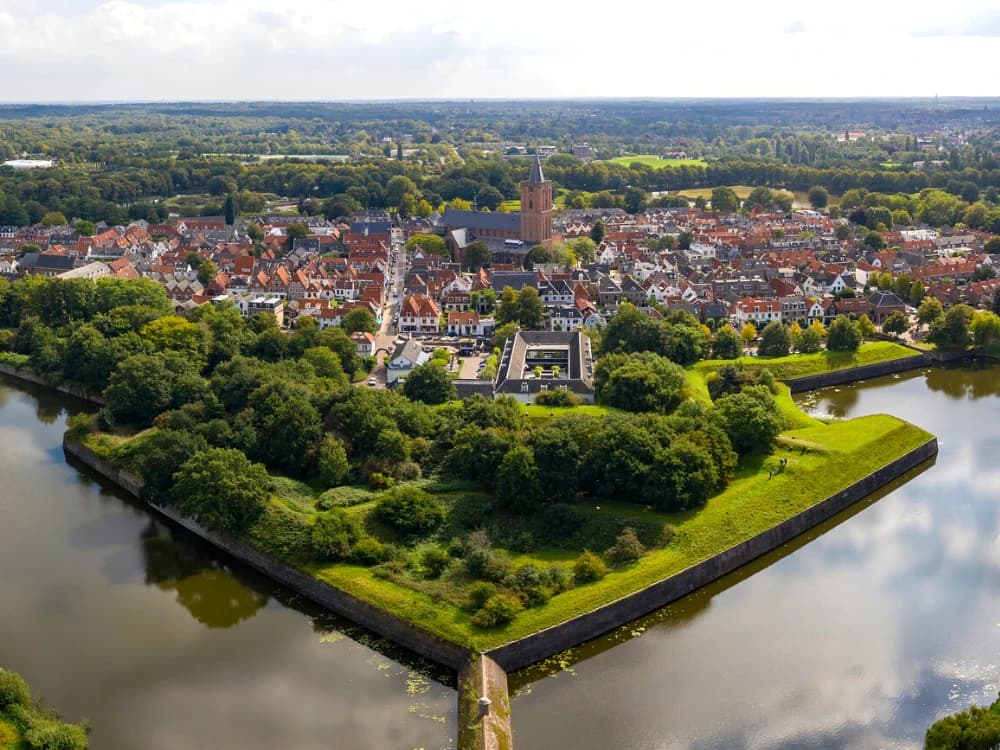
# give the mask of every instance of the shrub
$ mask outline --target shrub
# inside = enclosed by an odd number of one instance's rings
[[[511,569],[511,563],[506,554],[501,551],[474,548],[469,550],[465,558],[465,562],[468,573],[475,578],[498,582],[504,579]]]
[[[521,601],[516,597],[509,594],[499,593],[487,600],[480,610],[473,615],[472,622],[479,627],[488,628],[495,627],[510,622],[523,608]]]
[[[291,510],[279,503],[267,503],[261,516],[250,529],[249,539],[252,544],[262,551],[283,560],[297,562],[305,562],[313,556],[312,530],[306,515]]]
[[[601,558],[588,550],[584,550],[574,563],[574,579],[576,583],[586,583],[600,580],[607,574],[607,567]]]
[[[86,750],[88,746],[86,733],[81,727],[48,720],[38,720],[26,731],[26,739],[31,750]]]
[[[558,388],[554,390],[541,392],[535,397],[535,404],[554,407],[570,407],[580,405],[584,403],[584,399],[580,396],[565,388]]]
[[[375,489],[385,489],[395,486],[395,479],[391,476],[376,471],[371,473],[368,478],[368,481],[371,487]]]
[[[487,601],[496,594],[496,586],[492,583],[481,581],[472,585],[469,590],[469,595],[470,605],[472,609],[477,610],[484,606]]]
[[[508,579],[508,585],[519,593],[528,607],[544,604],[550,597],[550,593],[546,588],[549,582],[547,574],[532,564],[525,564],[517,569]]]
[[[379,496],[376,507],[378,517],[404,534],[422,535],[431,533],[441,525],[445,516],[444,508],[435,497],[417,487],[404,485],[390,489]]]
[[[9,706],[16,705],[26,705],[30,700],[30,690],[27,684],[19,674],[0,668],[0,709],[4,709]]]
[[[317,558],[325,560],[342,560],[349,556],[352,547],[363,535],[360,522],[357,518],[339,510],[334,510],[319,514],[312,528],[311,539],[313,553]]]
[[[646,551],[644,547],[638,538],[634,529],[630,527],[625,527],[617,538],[615,544],[605,552],[605,557],[611,562],[617,564],[627,563],[637,561]]]
[[[383,562],[387,556],[387,552],[384,545],[372,536],[367,536],[360,539],[353,547],[351,551],[350,558],[351,562],[363,565],[374,565]]]
[[[451,562],[451,558],[448,552],[437,547],[431,547],[424,550],[421,555],[420,562],[426,578],[433,579],[439,578],[447,568]]]

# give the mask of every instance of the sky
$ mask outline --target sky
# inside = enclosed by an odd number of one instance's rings
[[[506,0],[500,3],[418,0],[0,0],[0,101],[446,99],[451,98],[1000,96],[994,69],[1000,34],[1000,5],[994,0],[955,0],[945,3],[857,0],[805,4],[798,0],[716,0],[712,2],[549,2]]]

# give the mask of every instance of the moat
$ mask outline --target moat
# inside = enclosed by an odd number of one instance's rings
[[[548,663],[511,675],[516,747],[523,748],[808,747],[919,746],[926,726],[941,713],[995,698],[1000,649],[1000,523],[996,501],[1000,479],[992,465],[1000,436],[1000,367],[972,366],[922,371],[798,396],[804,409],[841,418],[883,412],[902,417],[937,434],[941,448],[936,463],[755,564],[637,623]],[[92,745],[103,748],[164,748],[177,746],[434,748],[454,746],[455,694],[446,673],[326,615],[162,524],[65,462],[60,445],[66,418],[79,403],[4,381],[0,386],[0,443],[5,447],[0,533],[0,664],[20,671],[67,720],[88,716],[95,728]]]

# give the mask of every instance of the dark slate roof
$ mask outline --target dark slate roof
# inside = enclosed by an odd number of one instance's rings
[[[74,259],[68,256],[60,255],[45,255],[37,253],[27,253],[19,262],[20,266],[26,269],[36,269],[57,270],[62,271],[71,270],[74,266]]]
[[[519,234],[520,230],[520,213],[484,212],[460,210],[447,207],[443,216],[443,223],[450,228],[456,228],[461,227],[473,230],[483,230],[508,232]]]
[[[904,307],[904,301],[892,292],[878,291],[869,296],[869,303],[874,307]]]
[[[353,222],[350,226],[350,233],[358,235],[377,235],[390,234],[391,230],[391,223],[387,221],[371,221],[367,222]]]
[[[491,285],[494,290],[499,293],[507,286],[511,286],[515,291],[519,291],[526,286],[532,286],[537,288],[539,283],[537,274],[533,271],[528,272],[508,271],[499,271],[494,273],[491,281]]]
[[[540,156],[536,153],[531,169],[528,180],[529,183],[534,184],[541,184],[545,182],[545,179],[542,170]]]

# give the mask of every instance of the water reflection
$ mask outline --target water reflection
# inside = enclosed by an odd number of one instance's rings
[[[226,628],[231,627],[255,615],[268,601],[268,597],[243,585],[231,572],[221,569],[220,564],[190,545],[178,543],[151,522],[143,532],[141,544],[147,584],[153,584],[165,591],[176,591],[178,603],[190,612],[193,618],[209,628]]]
[[[857,506],[828,526],[748,568],[605,639],[513,676],[512,684],[521,691],[514,704],[519,750],[565,746],[580,750],[743,747],[762,748],[920,748],[925,728],[939,715],[995,699],[1000,672],[1000,468],[1000,399],[1000,366],[975,366],[932,369],[796,397],[797,401],[820,414],[855,416],[878,413],[896,414],[937,434],[941,451],[935,464],[890,490],[882,499]]]

